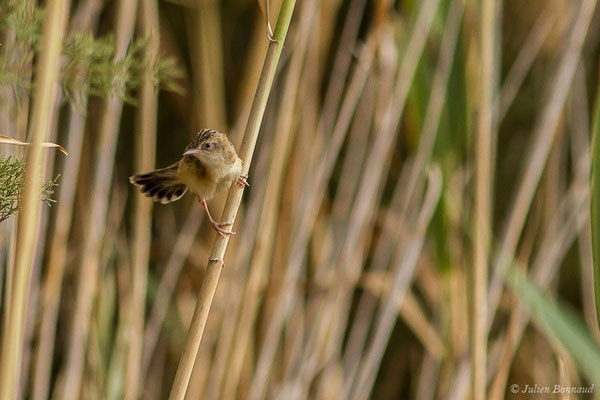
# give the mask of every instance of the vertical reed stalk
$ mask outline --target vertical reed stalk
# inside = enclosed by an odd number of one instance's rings
[[[142,381],[143,383],[152,359],[152,354],[157,344],[160,332],[170,304],[177,280],[184,265],[186,258],[191,250],[197,233],[204,214],[202,209],[198,207],[194,207],[188,214],[185,224],[178,235],[155,294],[152,308],[149,314],[145,328],[142,368]]]
[[[86,228],[81,267],[77,291],[75,308],[73,313],[71,337],[66,357],[65,378],[61,396],[65,400],[73,400],[78,398],[85,366],[86,340],[87,340],[100,260],[99,255],[104,231],[113,172],[115,151],[119,128],[119,122],[122,110],[122,103],[119,98],[112,96],[105,101],[101,123],[96,163],[90,196],[91,203]],[[117,41],[114,59],[118,63],[125,55],[133,34],[137,7],[137,0],[121,0],[118,4],[116,35]]]
[[[16,253],[10,315],[8,317],[8,323],[4,325],[2,335],[2,366],[0,373],[0,398],[10,400],[15,398],[20,373],[25,317],[29,295],[29,287],[34,251],[37,239],[36,235],[40,204],[39,193],[42,182],[42,170],[44,162],[44,153],[39,143],[46,140],[51,124],[51,114],[56,100],[55,93],[59,71],[59,58],[68,14],[69,0],[58,0],[48,4],[43,30],[42,42],[31,121],[29,132],[34,145],[29,151],[27,161],[27,173],[17,231],[17,249]]]
[[[68,235],[71,229],[71,222],[78,174],[80,165],[85,117],[72,109],[69,125],[69,138],[67,144],[69,155],[64,168],[64,172],[61,176],[61,185],[58,202],[61,206],[58,210],[54,230],[52,236],[47,266],[47,272],[43,288],[42,313],[35,368],[33,396],[34,400],[47,400],[50,383],[50,377],[59,305],[64,272],[66,264]],[[87,100],[83,106],[87,108]]]
[[[489,329],[499,302],[503,284],[503,277],[515,252],[528,213],[549,153],[561,116],[562,112],[579,59],[597,1],[593,0],[583,0],[579,6],[572,5],[578,9],[571,24],[572,29],[567,41],[567,47],[562,56],[541,114],[535,125],[532,141],[526,158],[528,162],[524,167],[522,177],[512,202],[512,206],[502,235],[500,247],[493,263],[493,275],[489,288],[487,329]]]
[[[199,295],[185,349],[180,361],[171,391],[170,400],[180,400],[184,398],[206,323],[223,264],[223,259],[229,239],[217,236],[213,247]],[[282,4],[274,35],[275,42],[271,42],[268,49],[240,150],[239,155],[244,163],[242,174],[246,175],[248,173],[260,127],[281,53],[295,5],[295,0],[285,0]],[[234,222],[242,197],[243,189],[234,185],[230,190],[221,221]]]
[[[152,203],[142,196],[135,196],[134,221],[134,232],[132,258],[132,274],[131,283],[132,291],[130,299],[130,316],[131,330],[128,339],[127,370],[124,400],[134,400],[138,398],[140,383],[143,344],[146,292],[152,225]],[[135,142],[135,171],[148,171],[153,169],[155,164],[156,134],[156,119],[158,96],[153,74],[158,59],[159,43],[159,20],[157,0],[142,0],[139,4],[140,12],[140,23],[144,37],[148,40],[146,50],[145,60],[147,67],[141,91],[141,100],[138,115],[138,129]]]
[[[419,211],[417,220],[413,229],[414,233],[406,246],[406,251],[402,251],[402,245],[398,246],[390,272],[393,279],[393,283],[389,295],[379,310],[372,341],[364,356],[349,398],[355,400],[367,400],[371,393],[378,369],[380,363],[397,317],[397,308],[409,286],[412,279],[420,253],[424,243],[426,232],[440,197],[442,184],[442,175],[440,169],[436,167],[430,170],[428,178],[429,186],[423,200],[423,204]]]
[[[68,137],[66,147],[69,151],[69,156],[66,160],[61,177],[60,188],[57,202],[60,206],[57,211],[54,228],[50,236],[49,252],[46,266],[47,272],[42,287],[42,312],[34,371],[33,400],[43,400],[48,398],[48,392],[50,384],[50,378],[59,306],[68,250],[68,241],[74,209],[75,192],[77,187],[77,179],[79,175],[85,123],[85,111],[79,112],[71,108],[68,126]],[[71,29],[94,30],[96,25],[100,9],[99,0],[86,0],[74,15],[71,24]],[[82,90],[81,110],[87,110],[89,93],[87,87]]]
[[[373,269],[379,269],[388,264],[392,254],[394,244],[401,239],[397,226],[402,226],[407,218],[409,205],[414,204],[415,193],[421,193],[419,183],[424,175],[431,156],[436,139],[447,93],[447,87],[460,29],[463,12],[463,0],[453,0],[450,5],[436,69],[425,115],[425,119],[414,163],[408,164],[403,173],[409,173],[407,182],[401,177],[392,196],[391,209],[398,209],[399,221],[388,216],[384,221],[382,239],[377,242],[371,263]],[[358,364],[359,352],[366,339],[371,316],[374,312],[375,304],[370,294],[364,294],[360,299],[356,318],[350,329],[349,343],[344,356],[344,362],[349,371],[345,389],[347,394],[350,389]]]
[[[294,288],[297,281],[305,254],[306,244],[317,217],[318,208],[324,199],[327,180],[332,171],[348,129],[351,118],[370,72],[373,60],[372,56],[375,46],[375,36],[371,34],[359,57],[358,64],[350,81],[346,96],[342,105],[339,116],[315,174],[314,180],[304,179],[301,201],[301,211],[294,222],[295,230],[292,237],[291,249],[285,264],[287,265],[276,303],[274,313],[269,323],[251,386],[249,397],[254,400],[263,397],[268,376],[279,341],[279,334],[287,318],[293,303]]]
[[[556,21],[556,17],[553,4],[549,1],[544,10],[540,15],[532,28],[508,73],[501,90],[497,95],[495,99],[495,108],[498,112],[494,114],[494,129],[496,129],[499,122],[503,120],[507,112],[532,65],[539,53],[545,40],[551,32],[552,28]]]
[[[582,0],[581,4],[572,6],[577,9],[570,23],[571,29],[566,40],[566,48],[561,54],[559,63],[555,73],[551,79],[552,85],[549,89],[541,112],[536,122],[526,158],[528,162],[523,168],[522,177],[512,201],[500,241],[499,247],[492,264],[492,278],[489,285],[487,323],[487,330],[489,331],[499,302],[502,291],[504,275],[513,257],[542,172],[562,114],[562,110],[578,63],[583,45],[597,1],[593,0]],[[462,360],[453,379],[455,383],[452,390],[455,396],[462,396],[467,390],[463,376],[469,372],[471,366],[467,364]]]
[[[298,42],[290,61],[289,69],[284,83],[281,107],[275,127],[275,134],[271,160],[268,171],[266,190],[260,210],[260,217],[257,227],[256,239],[243,294],[243,300],[240,305],[239,316],[235,330],[235,340],[232,344],[229,359],[230,367],[225,381],[223,397],[233,399],[238,385],[243,360],[246,354],[251,333],[248,327],[255,325],[259,301],[258,294],[266,274],[275,241],[277,222],[286,163],[289,158],[291,146],[297,130],[293,125],[293,117],[300,83],[300,79],[307,48],[309,35],[316,11],[316,1],[307,1],[303,5],[298,19]]]
[[[481,59],[480,86],[478,113],[479,118],[475,152],[475,190],[473,224],[473,240],[474,254],[472,276],[473,287],[472,296],[472,317],[471,340],[472,374],[472,394],[474,400],[485,400],[486,393],[487,332],[486,328],[488,263],[491,228],[491,194],[493,178],[492,167],[492,126],[495,72],[494,71],[494,37],[496,21],[495,12],[496,6],[494,0],[483,0],[481,13],[480,38],[480,55]]]
[[[221,130],[226,130],[225,94],[223,69],[222,38],[220,7],[220,2],[215,0],[199,1],[193,16],[193,22],[190,28],[193,32],[193,40],[190,40],[191,51],[194,56],[194,65],[198,67],[194,87],[194,101],[197,105],[195,109],[200,120],[195,122]]]

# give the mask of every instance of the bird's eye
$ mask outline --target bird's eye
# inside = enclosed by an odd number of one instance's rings
[[[210,149],[211,145],[211,143],[205,143],[203,146],[204,149]]]

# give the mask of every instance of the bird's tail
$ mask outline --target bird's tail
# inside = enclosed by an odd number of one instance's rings
[[[178,163],[169,167],[160,169],[145,173],[134,175],[129,178],[132,184],[140,186],[140,190],[146,197],[150,197],[153,201],[160,202],[164,204],[177,200],[184,195],[187,190],[186,185],[181,182],[177,175]]]

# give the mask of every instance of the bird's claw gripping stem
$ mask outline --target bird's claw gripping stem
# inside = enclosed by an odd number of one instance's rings
[[[249,187],[250,185],[247,180],[248,179],[248,175],[242,175],[238,178],[237,183],[238,185],[243,188],[245,187]]]

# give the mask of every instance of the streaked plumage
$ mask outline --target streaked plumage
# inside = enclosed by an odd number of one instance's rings
[[[192,142],[187,146],[182,159],[178,162],[168,167],[130,177],[130,183],[140,186],[140,191],[153,200],[165,204],[176,200],[182,197],[188,189],[197,195],[202,203],[215,230],[222,235],[234,233],[221,228],[230,224],[214,222],[209,212],[205,201],[212,199],[215,194],[227,190],[235,180],[242,186],[247,186],[246,177],[240,176],[242,171],[242,162],[226,135],[214,130],[204,129],[198,133]]]

